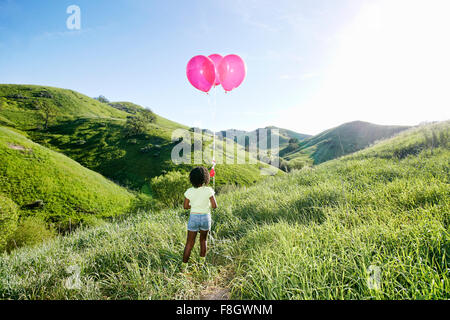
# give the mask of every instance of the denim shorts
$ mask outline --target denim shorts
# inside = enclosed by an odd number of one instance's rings
[[[190,214],[190,215],[187,228],[189,231],[197,232],[201,230],[202,231],[210,231],[212,222],[211,218],[211,214],[207,213],[209,214]]]

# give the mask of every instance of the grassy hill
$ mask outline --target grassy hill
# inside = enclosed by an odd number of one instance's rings
[[[228,291],[232,299],[450,299],[450,235],[450,191],[449,150],[450,121],[411,129],[362,151],[309,168],[267,180],[254,186],[232,190],[218,196],[219,209],[212,215],[214,221],[206,265],[191,264],[187,271],[180,270],[187,218],[181,210],[167,210],[131,217],[123,221],[76,232],[71,236],[57,238],[35,248],[25,248],[0,256],[0,297],[6,299],[181,299],[198,298],[220,289]],[[72,280],[75,271],[80,274],[78,282]],[[197,246],[192,259],[198,260]]]
[[[241,137],[252,135],[256,135],[259,139],[259,135],[257,134],[258,130],[264,129],[267,130],[267,140],[268,138],[267,144],[270,149],[270,142],[272,135],[272,130],[276,129],[280,132],[275,136],[278,138],[279,144],[280,149],[287,147],[289,143],[289,140],[293,138],[301,141],[307,138],[312,137],[310,135],[298,133],[290,130],[277,127],[273,126],[268,126],[270,127],[260,128],[249,132],[241,130],[232,129],[220,131],[219,134],[225,137],[227,134],[236,136],[236,142],[240,143],[244,146],[246,146],[242,143],[244,140],[246,145],[248,145],[248,138],[245,140]],[[259,146],[259,140],[258,143]]]
[[[280,156],[288,160],[300,159],[318,164],[365,148],[372,144],[376,141],[390,137],[401,131],[410,128],[406,126],[392,126],[378,125],[360,121],[353,121],[325,131],[315,136],[303,140],[295,147],[290,146],[285,149],[280,151]]]
[[[175,123],[156,115],[156,121],[148,126],[146,133],[135,136],[128,137],[126,133],[125,122],[121,120],[111,119],[78,119],[60,123],[51,127],[47,130],[28,131],[33,140],[62,153],[79,162],[84,166],[105,176],[120,184],[130,188],[147,192],[149,179],[174,170],[181,171],[188,171],[195,165],[189,164],[173,164],[171,157],[172,150],[177,143],[172,141],[172,133],[174,129],[187,129],[186,127]],[[217,174],[216,183],[218,187],[229,183],[243,185],[249,185],[266,177],[260,173],[260,168],[269,166],[261,163],[244,165],[222,164],[217,165]],[[211,140],[205,142],[205,147],[212,155],[212,145]],[[225,150],[225,155],[230,157],[235,153]],[[206,159],[204,165],[211,166],[210,160]],[[192,149],[192,161],[194,158],[194,150]],[[217,141],[217,148],[221,147]]]
[[[10,199],[18,206],[20,216],[38,216],[50,223],[61,223],[63,229],[69,222],[74,225],[90,217],[109,217],[124,213],[130,208],[135,196],[97,173],[83,167],[78,163],[63,155],[48,149],[31,141],[18,132],[4,127],[0,127],[0,194]],[[26,207],[41,199],[44,204],[43,208],[35,209]]]
[[[12,125],[25,130],[43,126],[45,116],[41,106],[44,106],[50,110],[52,121],[65,120],[83,118],[116,118],[125,119],[127,113],[112,107],[72,90],[56,88],[46,86],[26,85],[12,85],[0,84],[0,123],[11,126]]]
[[[103,103],[73,91],[48,87],[21,85],[0,85],[0,124],[21,129],[34,141],[75,160],[84,166],[99,173],[124,186],[149,193],[149,179],[173,170],[189,171],[194,165],[174,165],[171,160],[171,152],[176,143],[172,141],[172,132],[176,129],[189,129],[187,127],[154,114],[155,120],[150,124],[144,134],[128,137],[126,127],[126,118],[144,112],[144,107],[128,102]],[[267,164],[256,164],[238,165],[218,164],[216,184],[220,186],[228,184],[250,185],[267,177],[261,174],[261,168],[268,168]],[[42,105],[50,109],[51,113],[48,129],[45,125],[46,115]],[[232,157],[233,151],[225,151],[225,156]],[[207,141],[205,148],[211,149],[211,141]],[[211,162],[208,158],[204,165],[210,166]]]

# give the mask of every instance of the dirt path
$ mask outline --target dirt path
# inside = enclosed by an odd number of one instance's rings
[[[24,151],[30,151],[30,149],[28,149],[20,145],[17,145],[10,143],[8,146],[10,149]]]
[[[233,277],[233,273],[231,269],[224,267],[219,273],[219,275],[209,282],[206,285],[205,289],[200,292],[200,300],[230,300],[231,292],[229,286],[230,282]]]
[[[230,292],[228,288],[216,287],[208,287],[201,293],[200,300],[229,300],[230,298]]]

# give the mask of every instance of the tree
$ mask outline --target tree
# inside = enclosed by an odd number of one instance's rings
[[[148,121],[142,116],[140,115],[136,115],[138,116],[131,116],[127,117],[126,123],[126,127],[127,135],[129,136],[133,136],[143,134],[147,131],[148,125]]]
[[[57,116],[58,110],[54,105],[49,103],[45,101],[37,101],[36,103],[36,107],[40,114],[44,123],[44,127],[46,131],[48,128],[48,126],[52,119],[53,119]]]
[[[141,115],[147,122],[152,123],[154,123],[156,119],[156,118],[155,114],[150,110],[148,109],[144,109],[141,111]]]
[[[144,109],[135,115],[127,117],[126,125],[127,133],[128,136],[131,136],[143,134],[147,131],[148,127],[148,124],[151,123],[155,122],[156,118],[155,114],[150,110],[148,109]]]
[[[110,102],[105,96],[101,95],[99,97],[93,98],[99,101],[100,102],[108,104]]]

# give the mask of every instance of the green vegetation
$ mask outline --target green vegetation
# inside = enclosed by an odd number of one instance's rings
[[[280,148],[282,148],[287,145],[293,140],[302,141],[306,139],[311,137],[311,135],[294,132],[294,131],[286,129],[273,126],[266,127],[267,131],[268,129],[268,137],[269,141],[270,141],[272,133],[272,129],[277,129],[279,132],[278,137],[279,135],[279,144]]]
[[[79,229],[67,237],[59,236],[33,248],[22,248],[0,257],[0,298],[16,299],[166,299],[199,298],[210,287],[227,287],[234,299],[450,299],[450,229],[450,175],[448,139],[450,132],[450,121],[407,130],[390,139],[357,153],[324,163],[313,168],[308,167],[282,176],[270,178],[253,186],[227,188],[218,198],[219,209],[212,215],[214,221],[206,265],[198,265],[198,247],[191,259],[195,262],[185,271],[181,271],[181,256],[184,244],[187,218],[182,210],[149,211],[118,221],[83,230]],[[371,286],[371,270],[378,270],[380,281]]]
[[[19,133],[0,126],[0,194],[14,201],[19,207],[20,216],[37,216],[50,223],[57,223],[61,230],[66,230],[70,224],[74,226],[80,222],[86,217],[93,215],[99,217],[109,217],[124,213],[131,206],[135,196],[97,173],[87,169],[65,156],[34,143]]]
[[[249,132],[240,130],[231,129],[219,132],[224,137],[227,135],[235,135],[235,142],[240,143],[244,146],[248,146],[249,142],[248,135],[255,135],[258,139],[257,143],[260,144],[259,130],[263,129],[267,130],[267,144],[269,149],[273,133],[274,139],[278,139],[279,143],[279,148],[282,149],[288,146],[290,141],[294,139],[298,141],[301,141],[310,137],[310,135],[298,133],[290,130],[277,127],[273,126],[262,128]],[[276,136],[273,132],[274,129],[278,130],[278,134]],[[243,139],[244,136],[248,138]],[[245,142],[245,145],[242,143]]]
[[[110,102],[103,96],[93,99],[73,91],[48,87],[20,85],[0,85],[0,125],[18,128],[33,141],[53,150],[64,154],[87,168],[97,172],[117,183],[130,189],[151,194],[149,183],[150,179],[174,170],[189,171],[194,165],[175,165],[171,160],[171,152],[177,142],[172,142],[172,134],[175,129],[190,129],[185,126],[156,115],[150,110],[129,102]],[[256,165],[219,165],[217,169],[219,178],[216,182],[217,187],[221,187],[229,183],[248,186],[267,177],[260,174],[260,169],[269,167],[260,163]],[[225,151],[225,157],[231,157],[234,151]],[[210,158],[203,161],[207,167],[211,165]],[[211,150],[211,140],[203,147]]]
[[[150,123],[145,134],[128,136],[124,121],[118,120],[81,119],[63,123],[53,126],[47,131],[33,131],[27,132],[33,140],[64,154],[77,161],[84,166],[99,173],[120,184],[135,190],[143,190],[148,184],[150,179],[175,170],[187,172],[195,165],[175,165],[171,159],[171,151],[178,142],[172,142],[171,135],[173,129],[158,125],[163,119],[158,116],[155,123]],[[217,187],[230,183],[236,183],[240,185],[250,185],[265,178],[260,172],[260,168],[269,166],[261,163],[254,165],[250,164],[244,165],[222,164],[217,166],[218,177],[216,181]],[[211,149],[211,141],[206,148]],[[209,167],[210,160],[204,164]],[[230,156],[231,152],[226,152],[226,156]]]
[[[299,142],[297,146],[290,144],[284,149],[280,151],[280,156],[287,160],[300,159],[307,162],[318,164],[352,153],[365,148],[377,141],[383,139],[388,138],[408,128],[404,126],[382,126],[360,121],[347,123],[332,129],[327,130],[322,133]]]
[[[17,216],[15,223],[3,221],[2,225],[1,250],[9,239],[8,249],[40,242],[48,236],[38,237],[39,223],[46,222],[46,228],[54,228],[61,233],[72,231],[80,225],[102,225],[102,219],[124,214],[138,209],[145,210],[158,207],[167,200],[159,196],[159,203],[151,199],[152,193],[158,198],[158,189],[156,185],[154,191],[150,186],[150,179],[160,177],[159,181],[170,180],[170,176],[165,177],[166,173],[176,170],[185,175],[194,165],[175,165],[171,160],[171,151],[177,142],[172,142],[172,130],[189,128],[156,115],[150,110],[129,102],[110,102],[103,96],[93,99],[70,90],[39,86],[17,85],[0,85],[0,124],[7,127],[0,127],[0,160],[2,164],[0,171],[0,192],[18,204],[19,228],[12,237],[11,233],[17,228]],[[249,185],[266,178],[259,170],[269,166],[261,163],[257,165],[219,165],[217,169],[220,177],[217,181],[218,189],[231,182],[238,185]],[[135,195],[82,166],[97,172],[117,183],[141,193]],[[202,147],[211,151],[211,140]],[[226,151],[224,157],[232,157],[233,151]],[[29,216],[37,216],[36,220],[25,220]],[[211,160],[206,158],[206,163],[210,164]]]
[[[0,193],[0,253],[4,250],[10,235],[14,232],[17,227],[17,222],[18,218],[17,207],[15,203],[11,200]]]
[[[175,171],[170,172],[163,176],[156,177],[151,180],[151,186],[154,196],[165,205],[169,207],[175,208],[180,206],[184,199],[184,192],[191,186],[189,180],[189,176],[187,173],[183,173]]]
[[[116,118],[125,119],[127,114],[108,105],[71,90],[40,86],[30,85],[2,85],[0,87],[0,99],[4,105],[0,109],[0,116],[10,123],[23,130],[30,130],[44,127],[46,122],[47,116],[55,121],[83,118]],[[42,110],[43,105],[48,112]]]
[[[7,250],[11,251],[20,247],[27,246],[32,246],[43,243],[45,241],[52,238],[56,235],[56,231],[40,218],[36,217],[25,217],[20,222],[16,230],[8,238]]]

